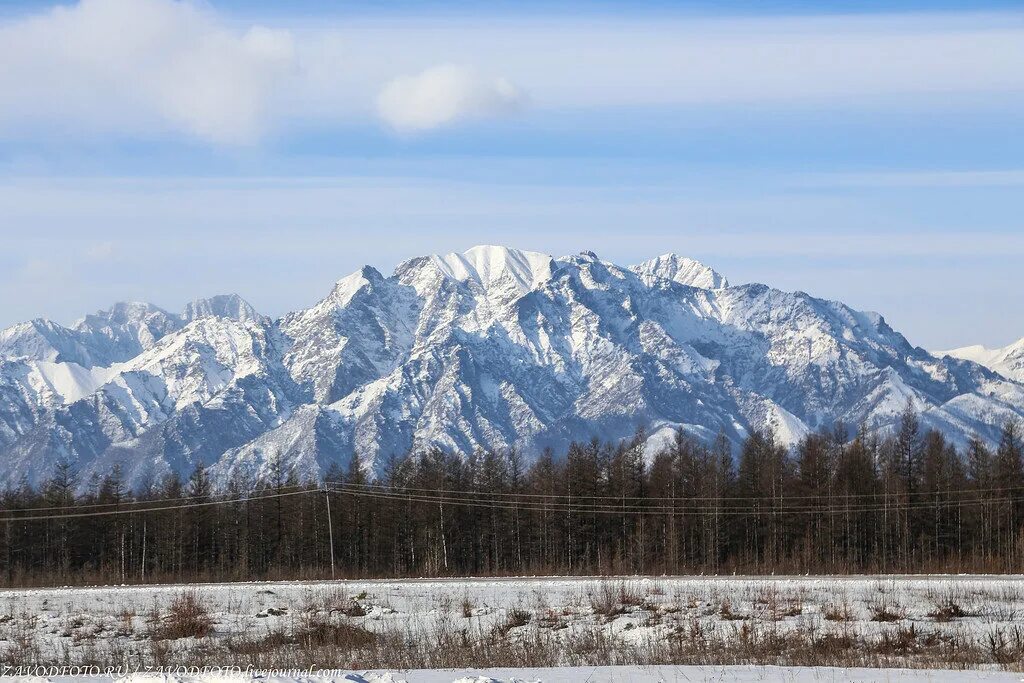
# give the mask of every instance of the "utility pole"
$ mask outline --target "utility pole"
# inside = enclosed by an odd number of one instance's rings
[[[330,551],[331,573],[332,580],[335,579],[335,554],[334,549],[333,526],[331,515],[329,488],[323,487],[326,503]]]

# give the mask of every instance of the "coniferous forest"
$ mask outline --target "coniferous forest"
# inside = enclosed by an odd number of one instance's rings
[[[197,468],[187,482],[171,477],[143,492],[126,491],[118,473],[83,483],[65,462],[39,491],[26,486],[3,493],[0,532],[0,578],[9,585],[400,576],[577,574],[1024,572],[1024,450],[1020,425],[1008,422],[995,449],[975,439],[963,450],[956,449],[938,432],[925,430],[909,407],[890,436],[883,438],[839,427],[809,436],[791,450],[778,446],[769,435],[755,433],[735,448],[724,436],[706,445],[679,433],[674,442],[645,463],[642,432],[626,443],[574,443],[566,453],[547,452],[527,466],[516,452],[474,454],[468,458],[434,451],[394,459],[380,478],[370,480],[357,456],[346,471],[330,470],[324,483],[303,482],[279,465],[260,486],[239,480],[215,491],[205,469]]]

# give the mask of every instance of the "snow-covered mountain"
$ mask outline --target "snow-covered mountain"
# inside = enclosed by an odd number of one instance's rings
[[[912,345],[877,314],[854,311],[843,304],[754,284],[735,286],[703,263],[669,254],[628,268],[609,263],[588,252],[556,259],[546,254],[483,246],[461,253],[410,259],[387,276],[368,266],[338,281],[327,297],[312,307],[270,321],[236,295],[196,301],[178,315],[144,304],[120,304],[67,328],[41,319],[0,331],[0,480],[43,482],[60,458],[71,460],[87,479],[119,464],[135,487],[174,471],[185,476],[198,463],[211,465],[218,480],[265,477],[278,459],[305,479],[317,477],[333,464],[344,466],[356,451],[378,472],[392,456],[433,447],[464,453],[490,448],[516,448],[529,457],[548,447],[563,450],[572,439],[623,439],[643,427],[652,451],[679,428],[709,440],[721,431],[737,441],[753,429],[770,429],[786,443],[837,421],[886,429],[910,401],[921,411],[923,420],[963,444],[973,433],[991,441],[1007,417],[1024,416],[1024,386],[969,360],[938,358]]]
[[[728,279],[711,268],[696,260],[674,254],[665,254],[638,265],[633,266],[629,269],[638,274],[648,284],[659,278],[668,279],[682,284],[705,289],[719,289],[729,287]]]
[[[980,345],[975,345],[944,351],[935,352],[936,357],[949,356],[978,363],[1016,382],[1024,382],[1024,338],[1002,348],[990,349]]]

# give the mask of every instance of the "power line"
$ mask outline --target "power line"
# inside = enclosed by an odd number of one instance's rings
[[[541,507],[536,504],[515,506],[495,501],[475,501],[418,497],[359,492],[346,492],[352,495],[369,498],[411,502],[434,503],[449,505],[490,509],[559,513],[624,515],[639,516],[647,515],[696,516],[740,516],[773,517],[797,514],[834,515],[857,513],[882,512],[887,509],[891,512],[948,507],[967,506],[1008,502],[1003,500],[941,501],[913,506],[901,505],[852,509],[844,508],[819,508],[815,509],[779,508],[772,509],[723,507],[719,509],[653,508],[621,507],[611,505],[603,506],[589,506],[555,505],[548,507]]]
[[[533,498],[552,499],[630,501],[738,501],[745,502],[754,500],[767,501],[778,501],[780,496],[624,496],[605,494],[551,494],[520,492],[479,492],[492,497],[514,499],[529,499]],[[1024,491],[1024,486],[963,489],[944,489],[940,491],[886,492],[859,494],[826,494],[788,495],[783,498],[788,500],[883,499],[898,499],[909,497]],[[332,481],[324,481],[328,485],[362,488],[387,492],[406,492],[461,495],[471,494],[476,492],[454,489],[432,488],[422,488],[376,484],[360,484]]]
[[[15,511],[23,511],[30,512],[91,508],[110,507],[122,505],[143,505],[155,503],[191,501],[220,496],[233,496],[238,494],[230,493],[214,494],[142,499],[129,499],[106,503],[86,503],[55,506],[35,506],[24,508],[13,508],[7,509],[0,507],[0,513],[7,513]],[[275,490],[287,490],[305,488],[302,484],[274,487]]]
[[[220,500],[206,500],[151,507],[36,515],[17,515],[8,510],[6,516],[0,516],[0,523],[82,518],[169,511],[249,502],[318,493],[322,491],[368,499],[437,504],[475,508],[530,512],[621,515],[732,516],[774,517],[799,514],[838,515],[889,511],[894,512],[982,505],[998,505],[1015,502],[1010,498],[987,498],[950,499],[888,504],[865,504],[822,507],[786,506],[787,502],[796,497],[782,497],[755,499],[734,498],[729,500],[748,500],[748,505],[702,505],[698,506],[688,505],[689,501],[715,499],[697,497],[668,499],[658,498],[583,496],[584,500],[607,500],[611,503],[565,501],[565,495],[555,501],[481,500],[468,498],[475,492],[452,492],[441,489],[415,489],[365,490],[336,482],[329,482],[333,489],[305,488],[295,491],[279,492]],[[674,501],[675,505],[648,505],[633,503],[625,504],[624,500]],[[194,500],[195,496],[151,501],[130,501],[135,504],[151,504],[155,502]],[[771,505],[749,505],[749,500],[767,500]],[[29,508],[24,512],[36,512],[48,508]],[[444,493],[428,495],[420,491],[439,491]],[[76,505],[54,509],[75,509]],[[1009,487],[1001,490],[1015,490],[1020,487]],[[947,495],[956,491],[942,492]],[[968,490],[964,493],[978,493]]]
[[[946,500],[921,503],[863,507],[795,508],[779,507],[775,508],[723,506],[719,508],[651,507],[633,505],[629,506],[557,503],[542,505],[536,502],[530,502],[520,505],[502,501],[470,500],[463,498],[344,490],[334,489],[336,492],[369,499],[440,504],[488,509],[531,511],[538,512],[585,513],[620,515],[654,515],[691,516],[702,515],[771,517],[793,514],[838,515],[854,513],[885,512],[894,512],[925,509],[1009,503],[1013,499],[994,499]]]
[[[0,523],[8,522],[31,521],[93,517],[165,511],[230,504],[318,493],[322,489],[304,489],[304,490],[243,497],[227,500],[214,500],[175,505],[169,505],[140,509],[136,508],[88,512],[45,515],[12,516],[0,517]]]

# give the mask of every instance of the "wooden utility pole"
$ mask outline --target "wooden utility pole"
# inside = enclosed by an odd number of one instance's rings
[[[329,489],[324,486],[323,490],[325,494],[330,549],[331,574],[332,580],[335,579],[335,557],[333,531],[333,526],[331,513]]]

